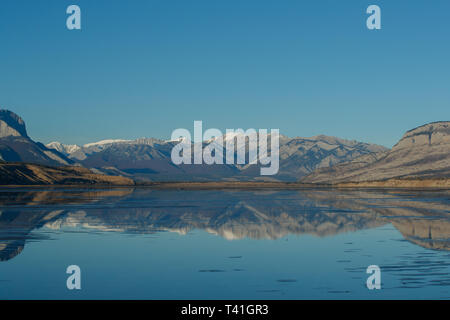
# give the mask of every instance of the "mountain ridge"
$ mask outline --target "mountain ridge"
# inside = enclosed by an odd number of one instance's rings
[[[121,171],[130,172],[138,169],[142,172],[135,174],[135,178],[154,181],[159,180],[212,180],[219,179],[252,180],[257,179],[287,181],[294,181],[298,178],[307,174],[318,168],[336,164],[352,159],[358,156],[388,150],[384,146],[323,135],[305,138],[298,137],[292,138],[280,135],[280,170],[277,176],[261,178],[259,172],[260,166],[252,164],[257,159],[250,159],[250,143],[246,141],[244,153],[245,157],[245,164],[223,165],[184,165],[176,166],[171,162],[170,155],[172,147],[181,141],[162,140],[153,138],[144,138],[133,140],[120,140],[116,142],[102,144],[101,147],[93,144],[87,144],[74,149],[74,153],[67,153],[68,157],[79,162],[84,166],[96,169],[102,172],[105,167],[113,167]],[[215,143],[216,139],[203,142],[203,146]],[[239,151],[235,148],[235,158]],[[148,169],[147,173],[143,173],[142,169]],[[236,139],[235,134],[232,139]]]
[[[18,162],[52,166],[78,166],[88,168],[92,174],[101,174],[126,177],[138,182],[168,182],[172,181],[201,182],[215,181],[232,182],[262,182],[267,181],[313,183],[332,185],[347,183],[363,183],[393,179],[389,185],[403,185],[398,179],[416,180],[415,184],[420,184],[420,179],[433,180],[450,178],[450,121],[438,121],[422,125],[407,131],[391,150],[379,145],[320,134],[312,137],[288,137],[280,134],[279,153],[279,172],[272,176],[260,176],[261,165],[253,158],[258,152],[258,145],[248,140],[238,149],[235,142],[234,164],[201,164],[191,165],[187,164],[175,165],[171,160],[171,150],[179,143],[189,143],[189,141],[175,141],[152,138],[141,138],[133,140],[119,139],[108,139],[86,144],[82,146],[65,144],[55,141],[46,145],[32,140],[27,134],[24,120],[13,112],[8,110],[0,110],[0,162]],[[217,137],[201,143],[203,148],[217,143]],[[237,140],[238,132],[230,135],[225,134],[222,138]],[[434,185],[447,185],[438,182]]]
[[[450,179],[450,121],[439,121],[426,124],[407,131],[393,148],[389,151],[377,154],[370,157],[361,157],[345,163],[339,164],[333,167],[319,169],[299,181],[304,183],[327,183],[331,184],[348,183],[366,183],[370,181],[386,181],[390,179]]]

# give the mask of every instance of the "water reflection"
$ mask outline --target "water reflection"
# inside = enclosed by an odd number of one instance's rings
[[[425,192],[318,190],[280,191],[171,191],[139,189],[85,190],[80,189],[48,190],[17,189],[0,191],[0,261],[11,260],[22,252],[26,242],[46,239],[45,233],[32,232],[43,227],[54,230],[59,230],[66,227],[75,227],[86,232],[120,232],[140,234],[150,234],[167,231],[184,235],[195,229],[203,230],[230,240],[247,238],[256,239],[278,239],[290,234],[301,235],[306,234],[324,237],[392,224],[403,236],[405,240],[425,248],[440,250],[450,250],[450,207],[448,191]]]

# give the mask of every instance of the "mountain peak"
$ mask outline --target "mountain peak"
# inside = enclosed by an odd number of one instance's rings
[[[416,146],[425,145],[436,145],[446,143],[450,143],[450,121],[441,121],[439,122],[434,122],[430,123],[420,126],[408,131],[404,134],[402,138],[392,149],[395,150],[406,148],[411,148]]]
[[[0,109],[0,138],[11,136],[19,136],[28,137],[26,130],[25,123],[22,118],[13,112],[5,109]]]
[[[81,149],[82,148],[77,145],[73,144],[74,145],[66,145],[61,143],[57,141],[55,141],[46,145],[47,148],[53,149],[67,156],[68,155],[77,151]]]

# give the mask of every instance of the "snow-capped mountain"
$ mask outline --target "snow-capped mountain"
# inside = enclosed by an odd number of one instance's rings
[[[80,161],[84,160],[89,156],[96,153],[103,151],[112,146],[119,145],[131,145],[136,144],[149,145],[153,145],[156,143],[161,143],[162,140],[151,138],[140,138],[135,140],[115,139],[108,139],[86,144],[81,146],[77,145],[64,144],[59,142],[52,142],[46,145],[49,148],[54,149],[62,153],[67,156],[67,157],[76,161]]]
[[[84,145],[77,148],[64,146],[56,150],[64,150],[68,157],[89,168],[93,168],[99,172],[121,174],[141,179],[162,180],[209,180],[213,179],[244,180],[260,179],[260,166],[257,162],[258,147],[256,136],[245,140],[246,142],[238,148],[237,141],[244,138],[244,133],[227,133],[222,136],[225,160],[226,144],[233,138],[235,143],[234,152],[235,164],[223,165],[174,165],[171,160],[171,151],[174,146],[180,143],[192,143],[184,139],[178,139],[174,141],[149,138],[143,138],[135,140],[112,139]],[[294,181],[310,173],[318,168],[328,167],[343,162],[348,161],[363,155],[386,151],[387,148],[377,145],[322,135],[306,138],[299,137],[291,138],[280,134],[279,141],[280,168],[277,175],[268,178],[286,181]],[[202,143],[203,147],[217,145],[219,142],[218,138],[213,138]],[[59,147],[55,144],[49,144],[48,147]],[[268,148],[270,151],[270,145],[268,141]]]
[[[59,142],[52,142],[48,144],[45,146],[51,149],[54,149],[65,155],[69,155],[81,149],[82,148],[77,145],[66,145]]]
[[[225,160],[227,142],[234,138],[235,144],[233,152],[234,164],[212,165],[203,164],[193,165],[186,164],[176,165],[172,162],[171,153],[174,146],[181,143],[190,145],[190,141],[185,140],[170,141],[151,138],[142,138],[134,140],[116,139],[110,139],[86,144],[82,146],[74,145],[68,145],[58,142],[53,142],[45,146],[30,139],[27,135],[24,122],[20,117],[9,111],[3,110],[0,114],[0,159],[7,161],[29,162],[50,165],[60,165],[77,164],[93,170],[98,173],[128,176],[136,179],[166,181],[172,180],[248,180],[261,179],[260,172],[261,166],[256,160],[256,156],[259,152],[255,136],[245,140],[245,144],[238,146],[237,141],[245,137],[243,133],[229,133],[222,136]],[[307,138],[290,138],[280,134],[279,145],[279,155],[280,161],[278,174],[264,179],[272,180],[295,181],[319,168],[329,167],[344,162],[349,161],[361,156],[388,150],[381,146],[355,141],[351,141],[323,135]],[[214,138],[207,141],[202,142],[203,149],[219,143],[219,138]],[[270,142],[268,148],[270,152]]]

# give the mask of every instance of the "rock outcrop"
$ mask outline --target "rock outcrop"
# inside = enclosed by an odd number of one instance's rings
[[[317,170],[310,175],[302,179],[301,182],[310,183],[328,183],[332,184],[349,183],[358,183],[378,181],[386,181],[394,179],[413,180],[423,180],[450,179],[450,122],[436,122],[424,125],[406,132],[402,138],[390,151],[364,156],[349,162],[336,165],[332,167]]]
[[[4,110],[0,109],[0,138],[12,136],[17,137],[21,136],[28,137],[26,131],[25,122],[19,116],[12,112],[8,110]]]

